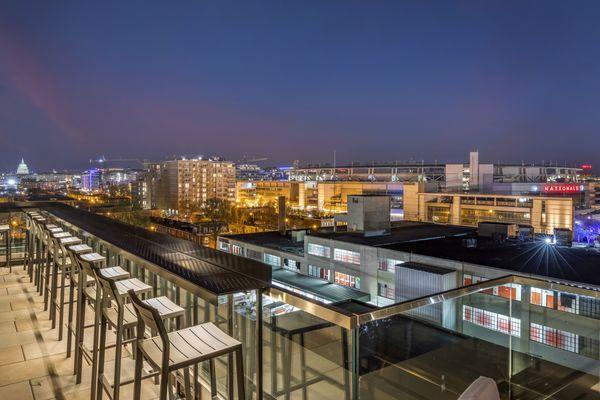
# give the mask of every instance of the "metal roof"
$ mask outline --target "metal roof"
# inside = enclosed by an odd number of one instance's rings
[[[271,267],[265,264],[201,246],[191,242],[123,223],[103,216],[60,204],[43,207],[57,217],[113,245],[162,268],[200,287],[211,295],[205,300],[216,301],[216,296],[238,292],[266,288],[270,286],[271,274]]]
[[[348,287],[336,284],[323,280],[283,269],[278,269],[273,271],[273,280],[280,283],[291,286],[320,297],[326,299],[335,303],[350,300],[370,301],[370,294]]]

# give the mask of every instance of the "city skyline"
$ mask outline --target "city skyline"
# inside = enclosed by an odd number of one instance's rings
[[[305,162],[332,162],[335,149],[339,163],[410,159],[442,162],[461,162],[468,150],[479,149],[485,161],[519,163],[556,161],[561,165],[599,164],[600,118],[595,111],[600,95],[597,73],[600,61],[596,43],[600,33],[595,20],[599,6],[593,2],[581,2],[574,8],[560,2],[545,2],[543,9],[532,2],[504,2],[441,4],[381,2],[372,5],[358,2],[286,4],[267,2],[252,5],[224,2],[212,5],[187,3],[176,7],[146,3],[63,4],[59,7],[41,2],[34,8],[21,2],[3,3],[0,18],[0,134],[4,155],[0,170],[12,170],[23,156],[34,171],[87,167],[89,159],[101,156],[157,160],[172,154],[218,154],[234,161],[247,157],[267,157],[271,165],[289,165],[295,158]]]

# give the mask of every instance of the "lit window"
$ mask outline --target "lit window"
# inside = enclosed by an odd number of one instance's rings
[[[345,286],[351,287],[353,288],[360,289],[360,278],[355,277],[351,275],[335,271],[335,283]]]
[[[230,244],[227,240],[221,239],[219,241],[219,250],[227,252],[231,251],[230,250]]]
[[[264,262],[267,264],[274,266],[280,266],[281,264],[281,257],[267,253],[265,253],[264,256]]]
[[[335,248],[337,249],[334,249],[334,260],[353,264],[360,265],[360,253],[348,250],[340,249]]]
[[[309,276],[311,276],[326,280],[330,280],[330,271],[329,269],[316,266],[312,265],[309,265]]]
[[[544,344],[553,347],[572,352],[577,353],[579,352],[579,335],[569,332],[563,331],[539,324],[531,323],[530,326],[530,340]]]
[[[243,255],[243,248],[240,246],[233,244],[232,244],[231,248],[231,252],[236,255]]]
[[[530,297],[530,303],[533,304],[544,307],[554,309],[555,299],[555,292],[550,290],[536,288],[532,287],[530,291],[531,292]]]
[[[298,261],[290,259],[284,258],[283,267],[285,269],[292,270],[290,271],[298,272],[300,269],[300,264]]]
[[[465,305],[463,305],[463,320],[488,329],[511,335],[517,337],[521,337],[521,320],[517,318],[512,318],[508,316],[477,308]]]
[[[312,243],[308,243],[308,254],[322,257],[329,258],[330,256],[330,248],[326,246],[316,244]]]
[[[488,294],[501,297],[518,301],[521,301],[521,297],[522,287],[520,284],[509,284],[505,285],[502,285],[487,289],[483,290],[482,293]],[[469,274],[463,274],[463,285],[467,286],[473,284],[489,280],[486,278]]]
[[[378,295],[380,296],[388,299],[395,300],[395,289],[393,286],[389,286],[386,284],[378,283]]]
[[[393,273],[394,273],[397,265],[405,263],[404,262],[404,261],[386,258],[379,258],[378,263],[378,269],[382,271],[387,271]]]

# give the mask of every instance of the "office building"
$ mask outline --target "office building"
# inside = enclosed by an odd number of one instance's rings
[[[91,192],[95,192],[101,190],[102,186],[102,172],[99,168],[96,168],[85,171],[81,176],[81,189],[85,191]]]
[[[427,192],[422,184],[405,184],[404,189],[404,220],[468,226],[476,226],[481,222],[504,222],[514,224],[532,225],[536,233],[554,234],[554,230],[558,228],[573,229],[574,204],[571,197],[543,195],[513,195],[474,193]]]
[[[390,182],[323,181],[308,181],[304,182],[292,181],[245,181],[237,183],[236,198],[237,204],[253,207],[276,203],[278,196],[284,196],[290,207],[299,210],[303,210],[307,212],[316,211],[331,214],[347,211],[347,199],[348,195],[380,194],[389,195],[391,199],[390,208],[394,210],[402,210],[402,198],[403,184]]]
[[[477,223],[449,224],[435,224],[428,221],[406,222],[391,224],[383,202],[390,202],[386,196],[349,196],[349,213],[343,216],[347,228],[316,232],[297,231],[284,236],[274,232],[268,232],[258,235],[253,234],[224,236],[219,239],[219,249],[265,262],[277,269],[291,270],[306,275],[347,286],[368,294],[372,302],[380,306],[411,297],[410,293],[396,290],[398,284],[395,270],[398,265],[409,262],[407,274],[422,274],[424,283],[431,284],[433,279],[440,291],[448,287],[453,278],[455,287],[461,283],[460,275],[451,275],[453,271],[464,271],[467,262],[471,274],[488,278],[503,276],[507,270],[519,274],[529,269],[529,273],[561,277],[571,280],[580,280],[583,275],[586,281],[593,284],[600,283],[592,268],[595,262],[600,262],[600,253],[589,254],[583,249],[555,247],[549,248],[544,241],[535,240],[531,237],[511,242],[505,234],[499,242],[496,236],[487,234],[481,226],[478,233]],[[547,202],[548,225],[540,227],[540,221],[534,222],[534,231],[538,233],[550,233],[550,227],[563,227],[552,214],[555,208],[561,210],[560,206]],[[505,200],[495,199],[497,208],[529,208],[528,212],[541,215],[541,204],[515,205],[497,205]],[[569,271],[568,265],[575,257],[583,257],[579,271]],[[557,257],[543,257],[543,252],[552,250]],[[470,242],[463,239],[475,239],[474,248],[466,247]],[[527,221],[519,219],[512,224],[532,222],[531,216]],[[504,215],[501,210],[491,207],[494,211]],[[432,269],[428,267],[442,268],[447,270]],[[419,280],[411,280],[417,286]],[[569,203],[568,199],[558,201]]]

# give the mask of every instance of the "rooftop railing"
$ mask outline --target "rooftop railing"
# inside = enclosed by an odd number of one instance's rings
[[[191,325],[210,321],[243,344],[247,398],[375,399],[411,398],[418,399],[456,399],[479,376],[491,377],[497,384],[502,398],[597,398],[600,392],[600,293],[593,288],[547,280],[510,275],[380,308],[357,302],[326,304],[269,284],[267,274],[257,269],[270,267],[231,255],[211,251],[161,234],[121,228],[118,223],[103,217],[59,207],[45,208],[64,229],[81,238],[115,265],[121,265],[134,276],[152,286],[155,296],[167,296],[185,309],[185,324]],[[233,398],[235,386],[231,379],[232,360],[224,357],[218,361],[217,376],[218,395],[222,398]],[[205,365],[193,369],[196,393],[210,382]],[[21,236],[16,228],[13,236]],[[19,247],[19,239],[12,244]]]

